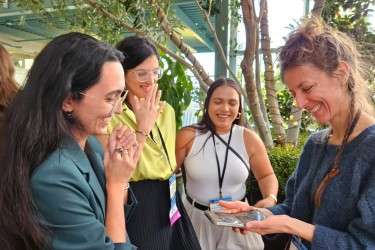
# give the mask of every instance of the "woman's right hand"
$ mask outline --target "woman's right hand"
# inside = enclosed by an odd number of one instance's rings
[[[108,144],[104,153],[104,165],[106,181],[107,185],[117,185],[121,186],[125,188],[135,169],[137,165],[138,160],[140,156],[140,150],[138,145],[135,140],[135,136],[131,129],[126,127],[119,123],[114,129],[108,140]],[[123,148],[123,153],[120,152],[119,148]],[[126,146],[124,142],[128,142]]]

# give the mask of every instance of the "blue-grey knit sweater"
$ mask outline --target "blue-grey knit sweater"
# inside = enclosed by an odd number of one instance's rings
[[[286,199],[283,203],[270,208],[273,214],[285,214],[290,216],[315,225],[314,237],[308,248],[315,249],[332,249],[336,250],[355,249],[375,249],[375,124],[366,129],[352,141],[345,146],[344,153],[339,164],[340,173],[328,182],[321,199],[321,208],[316,208],[313,201],[316,189],[326,174],[330,171],[332,162],[338,151],[338,146],[327,143],[325,137],[327,130],[320,131],[311,135],[305,145],[297,167],[287,184],[286,191]]]

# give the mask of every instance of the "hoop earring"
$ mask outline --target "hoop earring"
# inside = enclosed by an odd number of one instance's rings
[[[241,114],[240,111],[235,119],[237,119],[237,120],[241,118]]]

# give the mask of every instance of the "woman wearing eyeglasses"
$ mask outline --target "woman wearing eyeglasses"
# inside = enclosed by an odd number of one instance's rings
[[[110,133],[118,123],[122,123],[134,130],[139,144],[142,149],[140,158],[131,180],[130,185],[137,198],[139,204],[127,226],[128,233],[134,244],[140,249],[190,249],[201,249],[191,223],[187,215],[175,186],[175,177],[174,173],[176,168],[175,149],[176,127],[174,110],[168,103],[160,102],[161,93],[157,88],[157,80],[161,78],[163,72],[159,67],[159,55],[155,46],[146,37],[130,36],[119,42],[117,47],[126,57],[122,64],[125,72],[125,80],[128,93],[121,115],[115,115],[108,127]]]
[[[129,180],[136,166],[140,153],[134,133],[129,128],[119,125],[115,127],[109,138],[107,146],[104,151],[99,142],[92,135],[107,133],[107,127],[113,114],[121,112],[121,105],[125,95],[124,72],[120,63],[124,58],[121,52],[104,43],[84,34],[78,33],[70,33],[55,38],[40,52],[28,74],[23,90],[16,96],[10,109],[6,124],[0,135],[0,245],[3,249],[136,249],[127,236],[125,218],[130,216],[137,202],[129,188]]]

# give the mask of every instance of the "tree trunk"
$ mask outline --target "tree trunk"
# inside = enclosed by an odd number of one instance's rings
[[[300,125],[301,120],[302,116],[302,110],[299,109],[296,105],[295,101],[293,101],[293,103],[290,116],[289,119],[288,126],[288,130],[286,138],[286,144],[296,145],[298,140]]]
[[[220,42],[216,32],[211,23],[209,17],[210,10],[208,10],[208,14],[202,7],[198,1],[199,0],[195,0],[197,7],[199,8],[202,13],[204,17],[204,19],[212,34],[213,35],[215,44],[219,51],[220,57],[224,63],[231,76],[238,86],[240,90],[240,93],[245,97],[247,102],[247,97],[246,93],[237,77],[235,72],[231,68],[225,55],[224,52],[223,48]]]
[[[255,17],[254,5],[253,0],[241,0],[241,3],[243,15],[243,19],[246,31],[246,45],[244,53],[244,57],[241,63],[242,71],[245,79],[246,85],[246,90],[248,98],[248,102],[250,105],[250,109],[254,119],[255,124],[259,132],[259,134],[264,143],[267,148],[272,148],[273,146],[272,138],[269,129],[264,121],[262,111],[261,113],[255,82],[253,68],[254,59],[255,55],[255,49],[258,44],[256,44],[257,28],[258,24]]]
[[[263,120],[264,118],[265,123],[267,123],[267,127],[269,127],[269,123],[268,114],[264,100],[262,91],[261,72],[260,67],[260,63],[259,48],[257,45],[255,53],[255,71],[256,77],[255,75],[257,92],[259,98],[260,108],[263,115]],[[256,44],[259,44],[259,35],[257,35],[256,42]],[[259,31],[257,31],[257,34],[259,34]]]
[[[326,0],[315,0],[314,2],[314,6],[312,10],[312,14],[318,17],[321,17],[322,12],[324,7],[325,1]]]
[[[160,8],[155,0],[148,0],[149,5],[150,5],[157,15],[158,18],[160,22],[160,27],[169,37],[172,42],[179,48],[181,52],[185,54],[186,58],[192,63],[192,67],[199,72],[200,77],[203,79],[204,83],[208,85],[208,86],[212,84],[213,80],[212,80],[204,69],[203,67],[198,61],[189,48],[183,41],[179,35],[171,28],[163,10],[163,9]]]
[[[274,130],[276,139],[280,144],[284,144],[285,140],[286,134],[285,130],[283,126],[283,121],[280,112],[280,110],[277,98],[276,82],[274,76],[274,70],[272,56],[271,51],[269,30],[268,19],[268,6],[267,1],[260,1],[263,2],[263,8],[261,5],[261,10],[263,9],[263,12],[261,16],[260,31],[261,29],[261,46],[265,68],[265,80],[266,92],[271,120]]]

